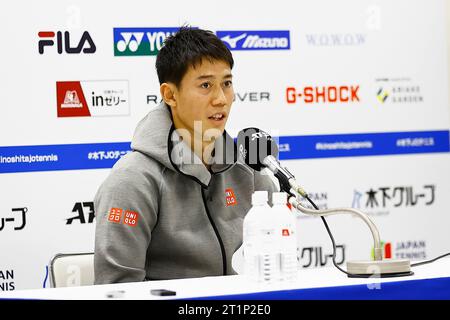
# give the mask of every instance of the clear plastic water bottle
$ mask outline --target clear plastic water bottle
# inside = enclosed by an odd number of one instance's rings
[[[268,204],[268,191],[256,191],[252,196],[252,207],[247,214],[243,223],[243,239],[244,261],[244,274],[251,280],[258,283],[271,283],[275,282],[280,278],[279,271],[279,248],[278,224],[271,208]]]
[[[272,194],[272,201],[273,205],[272,210],[278,225],[278,236],[279,246],[278,248],[280,253],[279,260],[279,280],[285,282],[294,282],[297,278],[298,266],[297,257],[297,246],[296,223],[295,215],[291,212],[287,206],[287,194],[282,192],[276,192]]]

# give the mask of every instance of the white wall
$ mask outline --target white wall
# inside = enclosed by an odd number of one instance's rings
[[[136,124],[155,104],[147,102],[147,96],[157,94],[159,87],[154,69],[155,56],[115,56],[114,28],[160,28],[177,27],[185,22],[214,31],[286,30],[290,32],[290,50],[232,51],[237,65],[233,71],[236,92],[246,99],[236,101],[227,127],[233,136],[243,127],[256,126],[286,139],[280,157],[321,207],[355,206],[370,214],[380,229],[382,240],[392,245],[392,257],[431,258],[450,250],[450,202],[450,155],[448,151],[436,152],[430,141],[443,146],[436,133],[448,133],[450,118],[449,98],[450,50],[446,54],[445,25],[449,23],[450,9],[447,0],[310,0],[226,1],[216,11],[203,1],[173,0],[168,7],[160,2],[135,0],[107,2],[80,0],[55,1],[49,0],[32,1],[18,0],[3,3],[0,12],[0,28],[4,33],[0,46],[0,198],[0,290],[37,288],[44,286],[48,261],[56,252],[93,251],[95,221],[90,221],[93,198],[98,187],[110,171],[112,161],[100,157],[103,150],[119,156],[127,148],[117,143],[130,141]],[[74,90],[91,102],[91,94],[107,96],[112,92],[127,101],[121,105],[119,114],[105,106],[103,115],[95,117],[58,117],[56,82],[79,81],[82,89],[62,90],[61,95]],[[298,218],[298,228],[301,266],[332,266],[330,241],[319,219],[302,216]],[[360,220],[345,216],[329,218],[337,244],[345,248],[345,259],[369,259],[372,243],[369,232]],[[359,86],[359,101],[306,103],[299,98],[294,104],[286,102],[286,89],[293,86],[298,92],[307,87]],[[76,45],[84,31],[88,31],[96,45],[96,53],[58,54],[56,46],[46,46],[43,54],[38,53],[39,31],[70,31],[72,47]],[[423,101],[394,102],[394,88],[418,88]],[[60,160],[28,163],[8,163],[15,155],[58,154]],[[316,145],[332,146],[358,141],[373,143],[374,148],[322,149]],[[270,101],[263,99],[249,99],[251,92],[270,92]],[[390,94],[383,103],[376,97],[380,86]],[[370,202],[367,193],[376,190],[377,204]],[[424,138],[419,147],[408,143],[416,142],[414,135]],[[126,30],[118,34],[118,42],[124,43]],[[21,214],[20,208],[27,208],[25,227]],[[14,279],[2,279],[12,271]],[[358,139],[354,134],[373,134]],[[391,137],[402,131],[402,139]]]

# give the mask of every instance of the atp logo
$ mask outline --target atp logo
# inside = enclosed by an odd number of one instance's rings
[[[72,210],[73,213],[76,213],[76,215],[70,218],[66,219],[66,225],[70,225],[71,224],[76,220],[81,224],[86,224],[86,223],[90,224],[94,222],[95,216],[94,204],[91,200],[90,202],[76,202]]]
[[[166,38],[171,35],[175,34],[180,28],[113,28],[114,40],[114,56],[156,56],[162,47]]]

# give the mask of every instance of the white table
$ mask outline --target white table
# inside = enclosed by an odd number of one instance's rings
[[[187,279],[115,284],[77,287],[22,290],[6,292],[0,292],[0,299],[48,299],[71,300],[100,300],[109,299],[108,294],[116,292],[115,297],[119,299],[145,300],[150,299],[180,299],[205,297],[212,298],[227,295],[237,295],[267,292],[277,292],[281,290],[297,290],[297,297],[301,298],[301,289],[316,289],[333,287],[337,289],[357,285],[363,285],[369,290],[383,293],[383,286],[387,287],[389,283],[401,283],[405,281],[444,278],[450,278],[450,258],[444,258],[433,263],[412,268],[414,272],[413,276],[391,278],[371,278],[367,279],[355,278],[349,278],[334,267],[299,270],[298,279],[295,283],[288,285],[260,285],[252,283],[242,276],[229,276],[194,278]],[[163,297],[149,294],[151,289],[168,289],[176,292],[176,296]]]

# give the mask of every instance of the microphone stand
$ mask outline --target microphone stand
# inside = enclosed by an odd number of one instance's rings
[[[312,210],[303,206],[291,193],[295,193],[297,197],[302,196],[309,199],[307,193],[296,185],[294,180],[291,185],[295,188],[290,190],[288,201],[295,209],[305,214],[313,216],[326,216],[345,213],[354,215],[364,221],[371,231],[374,243],[374,260],[347,261],[347,275],[350,277],[362,277],[366,278],[371,277],[392,277],[412,275],[410,260],[406,259],[383,259],[380,237],[378,229],[368,215],[354,208],[342,208],[319,210],[321,209]]]

